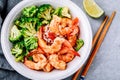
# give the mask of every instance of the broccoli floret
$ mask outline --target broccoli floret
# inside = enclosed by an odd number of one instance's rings
[[[31,23],[25,23],[25,28],[23,28],[21,32],[22,32],[22,34],[24,37],[35,36],[36,32],[35,27],[36,26]]]
[[[24,27],[24,23],[23,23],[18,19],[15,20],[15,25],[16,25],[22,28]]]
[[[24,16],[20,18],[15,20],[15,25],[16,25],[22,28],[25,28],[25,24],[29,22],[35,25],[39,23],[41,21],[37,18],[33,18],[25,17]]]
[[[19,41],[21,42],[18,42],[14,44],[12,49],[11,50],[11,51],[13,55],[20,54],[21,54],[23,50],[22,50],[24,46],[24,42],[23,41]]]
[[[31,36],[32,37],[28,37],[24,38],[24,43],[27,50],[32,50],[38,47],[38,45],[37,41],[38,41],[37,37]]]
[[[45,20],[44,20],[40,23],[42,23],[42,25],[48,24],[49,22]]]
[[[56,8],[53,14],[54,15],[61,16],[61,13],[62,7],[57,7],[59,8]]]
[[[40,22],[39,21],[36,25],[36,29],[38,32],[39,28],[45,23]]]
[[[34,18],[24,17],[24,16],[20,18],[15,20],[15,25],[19,26],[21,28],[25,28],[26,27],[26,23],[32,23],[32,24],[35,28],[37,31],[40,27],[41,26],[45,24],[46,23],[42,23],[44,22],[38,18]],[[48,22],[48,21],[47,20],[47,22]]]
[[[64,17],[71,18],[71,15],[70,15],[68,7],[60,7],[56,8],[53,14],[59,16],[60,17]]]
[[[41,19],[45,19],[46,21],[51,20],[51,14],[52,14],[54,10],[52,6],[49,4],[44,4],[42,5],[38,8],[38,10],[37,17]]]
[[[21,17],[21,18],[15,20],[14,24],[15,22],[15,26],[16,25],[21,28],[25,28],[25,24],[27,21],[25,17]]]
[[[23,9],[22,14],[27,17],[33,17],[36,13],[38,10],[37,6],[33,5],[34,6],[27,7]]]
[[[19,61],[23,62],[24,61],[24,57],[28,54],[28,50],[24,50],[26,49],[24,47],[23,50],[22,54],[17,55],[17,57],[15,54],[15,61],[17,62],[21,62]]]
[[[82,39],[78,39],[76,42],[76,45],[75,50],[78,51],[79,51],[80,48],[84,45],[84,41]]]
[[[11,50],[12,55],[16,56],[15,57],[15,60],[18,62],[23,60],[24,59],[19,57],[22,56],[24,57],[25,56],[24,52],[25,52],[24,42],[22,41],[20,42],[16,42],[18,43],[14,44],[12,49]]]
[[[67,7],[63,7],[61,10],[61,16],[64,17],[71,18],[71,16],[69,12],[69,8]]]
[[[19,61],[23,62],[24,60],[24,55],[21,55],[15,58],[16,63],[17,62],[21,62]]]
[[[11,51],[13,55],[20,54],[22,53],[22,49],[17,45],[15,45],[11,50]]]
[[[22,36],[21,32],[20,31],[15,24],[11,29],[9,39],[12,43],[13,42],[20,40],[20,39]]]
[[[24,17],[24,16],[20,18],[20,21],[23,23],[30,22],[35,23],[39,22],[39,18],[31,17],[33,18],[29,17]]]

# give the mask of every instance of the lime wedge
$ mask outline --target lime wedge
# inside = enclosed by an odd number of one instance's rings
[[[94,0],[83,0],[83,5],[85,10],[90,16],[94,18],[98,18],[104,14],[104,11],[96,4]]]

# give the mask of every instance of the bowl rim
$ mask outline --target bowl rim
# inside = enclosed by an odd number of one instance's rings
[[[8,22],[9,15],[10,17],[13,11],[14,13],[14,10],[16,10],[18,6],[19,6],[25,3],[32,1],[35,1],[33,0],[25,0],[20,2],[9,12],[9,13],[6,18],[3,24],[1,31],[1,44],[3,52],[5,56],[5,57],[10,65],[19,73],[24,76],[28,78],[33,79],[32,77],[25,74],[24,73],[23,71],[14,66],[14,64],[9,60],[9,56],[7,56],[7,52],[4,45],[5,45],[4,38],[4,33],[6,30],[5,31],[6,27],[5,29],[6,25],[5,23]],[[90,36],[89,45],[90,46],[88,50],[88,53],[86,54],[88,54],[82,62],[80,66],[82,66],[85,62],[90,54],[90,52],[92,44],[92,32],[90,24],[87,17],[86,16],[83,12],[81,8],[79,7],[74,3],[70,0],[65,0],[68,1],[70,4],[71,2],[71,5],[75,6],[79,11],[80,9],[80,11],[84,18],[86,22],[87,25],[88,23],[88,28],[90,29],[88,29],[90,33],[89,36]],[[70,73],[65,75],[64,77],[60,78],[60,77],[56,79],[63,79],[71,75],[77,71],[79,69],[75,69],[74,71]],[[45,0],[39,0],[37,1],[41,1],[41,2]],[[53,0],[46,0],[49,1],[55,1]]]

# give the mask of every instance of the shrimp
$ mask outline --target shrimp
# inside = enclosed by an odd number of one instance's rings
[[[73,52],[71,50],[70,51],[68,47],[62,47],[62,48],[58,53],[59,59],[65,61],[63,62],[68,62],[72,61],[75,56]]]
[[[65,35],[71,33],[72,31],[72,20],[67,18],[62,18],[61,22],[59,26],[59,31],[61,35]]]
[[[59,31],[58,27],[61,21],[61,18],[55,15],[53,15],[53,18],[49,26],[50,33],[51,32],[52,32],[58,35],[59,35]]]
[[[61,48],[62,46],[63,41],[64,43],[64,38],[56,37],[54,40],[53,44],[51,45],[47,45],[47,44],[42,38],[42,28],[40,28],[40,30],[38,34],[38,41],[39,39],[38,43],[39,45],[43,50],[45,52],[51,54],[58,52]]]
[[[53,66],[49,63],[47,63],[43,69],[43,71],[48,72],[50,72],[53,68]]]
[[[80,56],[80,54],[75,51],[69,41],[65,40],[63,44],[63,46],[59,52],[57,53],[59,54],[63,54],[68,52],[73,54],[77,56]]]
[[[75,26],[74,29],[70,34],[71,35],[75,35],[79,33],[79,31],[80,31],[78,26]]]
[[[59,30],[60,34],[64,36],[64,35],[69,34],[73,31],[78,24],[78,20],[79,22],[78,18],[76,18],[72,21],[71,19],[66,18],[62,18],[61,22],[59,26]]]
[[[53,54],[51,55],[50,55],[49,59],[50,63],[53,67],[57,69],[62,70],[66,69],[66,65],[67,66],[65,62],[61,60],[60,61],[57,54]]]
[[[67,35],[67,38],[71,45],[74,46],[75,46],[75,45],[77,38],[77,34],[79,33],[79,29],[78,26],[75,26],[75,28],[70,35]]]
[[[65,62],[69,62],[73,60],[75,56],[73,55],[75,54],[71,53],[68,52],[62,55],[59,55],[59,59],[64,61]]]
[[[68,41],[69,41],[72,46],[75,46],[77,38],[77,36],[75,35],[70,35],[69,37],[67,36]]]
[[[44,68],[47,63],[47,61],[46,57],[42,54],[34,54],[33,56],[32,54],[33,60],[33,61],[27,59],[27,57],[25,57],[24,63],[28,68],[36,70],[40,70]]]
[[[31,51],[30,51],[26,57],[33,56],[35,54],[45,54],[45,52],[39,47],[35,49]]]
[[[45,54],[45,53],[39,46],[38,48],[31,51],[30,51],[28,55],[31,55],[39,53],[40,54]]]

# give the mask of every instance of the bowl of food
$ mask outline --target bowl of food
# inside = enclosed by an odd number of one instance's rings
[[[17,72],[26,77],[31,79],[42,80],[56,80],[63,79],[73,74],[84,64],[88,57],[90,53],[92,41],[92,35],[91,28],[89,22],[87,18],[80,8],[70,0],[63,0],[65,1],[59,0],[60,1],[52,0],[25,0],[23,1],[22,1],[13,8],[7,16],[3,24],[1,34],[1,43],[4,55],[9,63]]]

